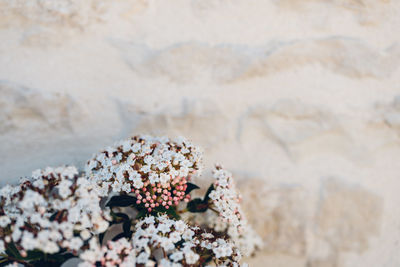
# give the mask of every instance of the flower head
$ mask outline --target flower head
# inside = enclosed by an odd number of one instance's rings
[[[137,198],[137,204],[145,208],[150,212],[153,210],[161,208],[168,209],[172,206],[176,206],[183,200],[189,201],[190,195],[186,194],[187,183],[200,169],[201,153],[199,149],[184,139],[171,140],[167,138],[158,138],[146,136],[135,136],[127,140],[122,141],[94,156],[88,163],[86,167],[90,179],[100,184],[103,189],[104,183],[110,190],[116,193],[125,192],[134,194]]]
[[[56,253],[63,249],[76,253],[83,246],[84,242],[94,235],[105,231],[108,226],[108,211],[100,209],[100,198],[95,190],[96,184],[91,183],[86,179],[78,176],[78,172],[75,167],[58,167],[35,171],[30,179],[25,179],[22,183],[8,191],[9,196],[0,195],[0,225],[2,229],[0,233],[0,242],[7,248],[12,241],[23,254],[28,251],[37,250],[50,254]],[[74,233],[81,233],[81,236],[74,236]]]

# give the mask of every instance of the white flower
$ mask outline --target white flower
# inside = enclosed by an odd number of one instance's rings
[[[124,183],[122,186],[122,191],[127,192],[125,193],[130,193],[131,191],[131,185],[128,183]]]
[[[151,170],[150,166],[148,165],[143,165],[140,170],[144,173],[149,173]]]
[[[188,229],[186,229],[183,234],[182,237],[183,239],[187,240],[191,240],[194,235],[194,232],[192,230]]]
[[[163,185],[169,182],[170,180],[170,175],[163,173],[161,173],[160,176],[160,183]]]
[[[136,259],[137,263],[145,264],[148,260],[149,258],[149,254],[145,252],[143,252],[139,254]]]
[[[160,260],[159,265],[161,267],[170,267],[172,266],[170,261],[168,261],[168,260],[164,258]]]
[[[39,176],[40,178],[42,173],[40,169],[36,169],[38,170],[33,171],[31,176],[33,176],[31,177],[35,180],[39,178]]]
[[[144,185],[144,184],[141,179],[135,179],[133,182],[133,186],[138,189],[142,188]]]
[[[129,152],[127,151],[131,150],[132,147],[131,142],[130,140],[125,140],[127,141],[122,142],[122,146],[123,152]]]
[[[80,234],[81,238],[84,240],[88,240],[91,236],[91,235],[89,231],[85,229],[86,230],[83,230]]]
[[[139,143],[135,143],[132,147],[132,151],[135,153],[139,151],[141,148],[141,144]]]
[[[211,191],[209,195],[210,199],[215,200],[220,197],[219,196],[219,195],[216,190],[212,190],[214,191]]]
[[[195,264],[198,260],[200,256],[192,251],[188,251],[190,252],[185,253],[185,259],[188,265],[189,264]]]
[[[175,224],[175,230],[179,232],[179,233],[183,233],[186,229],[187,228],[186,224],[182,221],[177,221]]]
[[[133,181],[139,179],[141,179],[141,175],[135,170],[130,170],[132,171],[128,171],[129,175],[129,180]]]
[[[177,252],[176,252],[170,255],[170,258],[175,262],[181,261],[183,258],[183,253],[179,251]]]
[[[160,181],[158,174],[154,172],[153,172],[149,174],[149,180],[151,184],[154,184]]]
[[[169,236],[170,240],[175,243],[176,243],[181,240],[181,234],[178,232],[172,232]]]
[[[81,239],[77,237],[73,238],[72,238],[69,243],[69,248],[72,250],[79,250],[80,248],[83,244],[83,243],[82,239]]]
[[[4,216],[0,216],[0,227],[4,228],[8,226],[7,225],[11,223],[11,222],[10,218],[6,215],[2,215]]]
[[[146,224],[154,224],[155,222],[155,217],[153,216],[149,216],[145,218],[144,221]]]
[[[160,223],[157,228],[157,230],[165,234],[170,231],[170,226],[168,224],[164,223]]]

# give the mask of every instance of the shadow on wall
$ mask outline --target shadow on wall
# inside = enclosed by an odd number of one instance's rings
[[[348,252],[361,253],[367,250],[369,246],[369,239],[379,233],[381,223],[383,200],[374,194],[362,188],[350,185],[338,179],[330,178],[322,181],[320,185],[320,198],[313,199],[314,194],[299,185],[269,187],[265,182],[251,179],[241,180],[239,187],[243,196],[243,205],[250,221],[265,242],[265,252],[269,255],[284,255],[298,259],[295,266],[314,267],[336,267],[341,266],[340,257],[341,253]],[[260,187],[264,182],[265,186]]]

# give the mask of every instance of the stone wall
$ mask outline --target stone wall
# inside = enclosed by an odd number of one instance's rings
[[[162,134],[171,136],[184,135],[205,149],[206,178],[214,162],[220,162],[236,176],[250,219],[265,241],[265,249],[250,261],[251,266],[296,267],[400,267],[400,211],[399,207],[400,139],[400,2],[393,0],[166,0],[0,0],[0,184],[12,183],[33,170],[49,165],[72,164],[82,167],[91,154],[119,139],[138,133]]]

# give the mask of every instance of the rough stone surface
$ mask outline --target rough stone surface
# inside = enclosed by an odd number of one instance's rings
[[[234,173],[244,197],[244,204],[250,220],[265,241],[265,249],[250,261],[251,266],[330,267],[400,266],[400,212],[399,208],[400,108],[400,2],[392,0],[170,0],[57,0],[0,0],[0,185],[16,182],[18,177],[28,175],[33,169],[66,163],[82,167],[91,154],[119,139],[138,133],[184,135],[205,149],[206,177],[214,162],[220,162]]]

